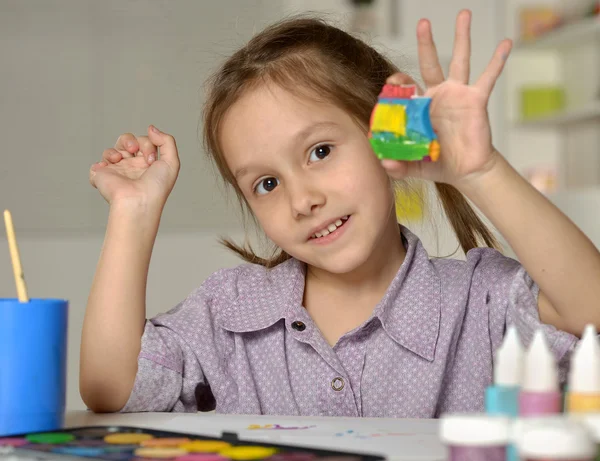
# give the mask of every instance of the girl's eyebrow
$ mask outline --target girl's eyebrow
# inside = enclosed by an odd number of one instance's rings
[[[235,180],[236,179],[239,183],[239,181],[243,176],[247,175],[249,171],[248,167],[243,167],[239,169],[234,173]]]
[[[340,126],[338,124],[332,121],[322,121],[313,123],[303,128],[293,135],[291,139],[293,144],[300,142],[306,139],[309,135],[318,130],[321,130],[337,128]],[[238,182],[243,176],[247,175],[252,168],[251,164],[240,168],[235,172],[234,171],[234,176]]]
[[[293,138],[294,142],[298,142],[304,140],[309,135],[313,132],[318,130],[331,129],[339,127],[337,123],[330,121],[324,121],[320,122],[317,122],[309,125],[303,128],[294,135]]]

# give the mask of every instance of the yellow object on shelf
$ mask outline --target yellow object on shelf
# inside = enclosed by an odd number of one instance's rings
[[[543,117],[555,114],[563,110],[565,106],[565,97],[563,88],[558,86],[529,86],[521,88],[520,92],[521,106],[521,116],[522,120],[529,120]]]
[[[410,221],[417,222],[423,220],[424,209],[423,211],[426,191],[422,184],[418,183],[419,184],[412,184],[409,186],[396,186],[395,195],[395,202],[396,214],[398,221],[402,223],[406,221]]]

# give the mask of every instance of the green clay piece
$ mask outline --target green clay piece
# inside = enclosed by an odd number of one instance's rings
[[[379,159],[405,160],[407,161],[416,160],[420,160],[429,155],[429,144],[410,144],[399,141],[385,141],[373,138],[369,139],[369,140],[374,151]],[[402,148],[398,149],[400,145]]]

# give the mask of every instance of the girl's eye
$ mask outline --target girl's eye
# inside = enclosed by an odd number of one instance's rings
[[[311,151],[310,156],[310,161],[312,162],[320,160],[322,160],[328,156],[330,154],[331,150],[331,146],[329,145],[323,144],[325,145],[320,145]]]
[[[275,187],[280,183],[277,179],[273,177],[269,177],[262,180],[257,184],[255,188],[255,192],[260,195],[263,195],[268,193],[275,189]]]

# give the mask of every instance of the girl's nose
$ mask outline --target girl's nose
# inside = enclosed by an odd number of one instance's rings
[[[325,204],[325,194],[314,187],[309,187],[305,184],[298,184],[288,191],[290,196],[290,203],[294,219],[303,216],[308,216],[315,212],[315,210],[321,207]]]

